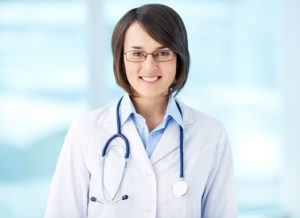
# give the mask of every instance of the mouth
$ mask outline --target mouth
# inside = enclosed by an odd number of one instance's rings
[[[158,81],[161,77],[162,76],[141,76],[140,79],[146,82],[151,83]]]

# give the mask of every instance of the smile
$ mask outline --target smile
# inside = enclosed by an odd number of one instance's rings
[[[143,76],[139,78],[142,79],[144,81],[148,82],[152,82],[156,81],[162,77],[160,76]]]

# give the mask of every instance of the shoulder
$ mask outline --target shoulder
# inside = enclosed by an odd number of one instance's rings
[[[115,117],[115,104],[111,104],[106,106],[97,108],[81,114],[78,116],[72,121],[71,128],[78,129],[82,132],[83,131],[92,129],[96,129],[100,128],[101,125],[106,122],[114,122]]]
[[[212,155],[216,155],[215,157],[219,158],[223,153],[223,151],[230,151],[230,144],[226,129],[222,122],[212,116],[197,110],[187,105],[182,102],[180,102],[183,112],[184,124],[185,132],[190,141],[191,144],[195,145],[194,148],[203,149],[210,149]]]
[[[228,137],[226,129],[223,123],[216,118],[212,116],[200,111],[193,108],[187,105],[181,101],[179,101],[182,108],[183,114],[183,119],[186,136],[190,136],[191,140],[197,144],[203,144],[204,147],[208,146],[212,148],[219,145],[224,146],[228,143]]]
[[[215,130],[219,130],[219,131],[224,129],[224,127],[223,123],[216,118],[210,115],[200,111],[194,108],[189,106],[182,101],[179,101],[180,105],[181,106],[183,111],[183,115],[184,123],[188,125],[186,126],[193,125],[199,127],[203,126],[204,127],[208,129]]]

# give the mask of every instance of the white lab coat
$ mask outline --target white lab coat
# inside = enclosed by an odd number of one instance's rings
[[[216,120],[187,106],[179,101],[183,112],[184,132],[184,167],[185,179],[189,186],[188,192],[182,198],[176,198],[172,191],[172,184],[179,178],[179,129],[175,122],[171,122],[161,138],[150,159],[148,157],[133,121],[126,122],[122,127],[122,131],[130,141],[130,155],[125,176],[119,195],[127,194],[130,199],[109,204],[102,204],[93,202],[89,200],[93,196],[101,199],[103,196],[100,183],[101,175],[101,152],[105,143],[116,131],[116,105],[95,110],[80,117],[73,122],[69,130],[59,157],[52,183],[45,215],[46,218],[77,218],[81,217],[126,218],[230,218],[236,217],[236,205],[234,193],[233,166],[231,151],[223,125]],[[124,156],[122,149],[122,142],[119,146],[112,146],[107,158],[105,166],[105,186],[109,193],[113,194],[116,190],[116,186],[119,182]],[[119,142],[114,142],[113,145],[118,145]]]

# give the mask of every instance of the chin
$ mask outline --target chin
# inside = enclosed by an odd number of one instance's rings
[[[139,97],[150,98],[166,97],[167,97],[169,96],[167,92],[163,92],[159,93],[155,92],[157,93],[148,93],[150,92],[146,93],[144,92],[138,95]]]

